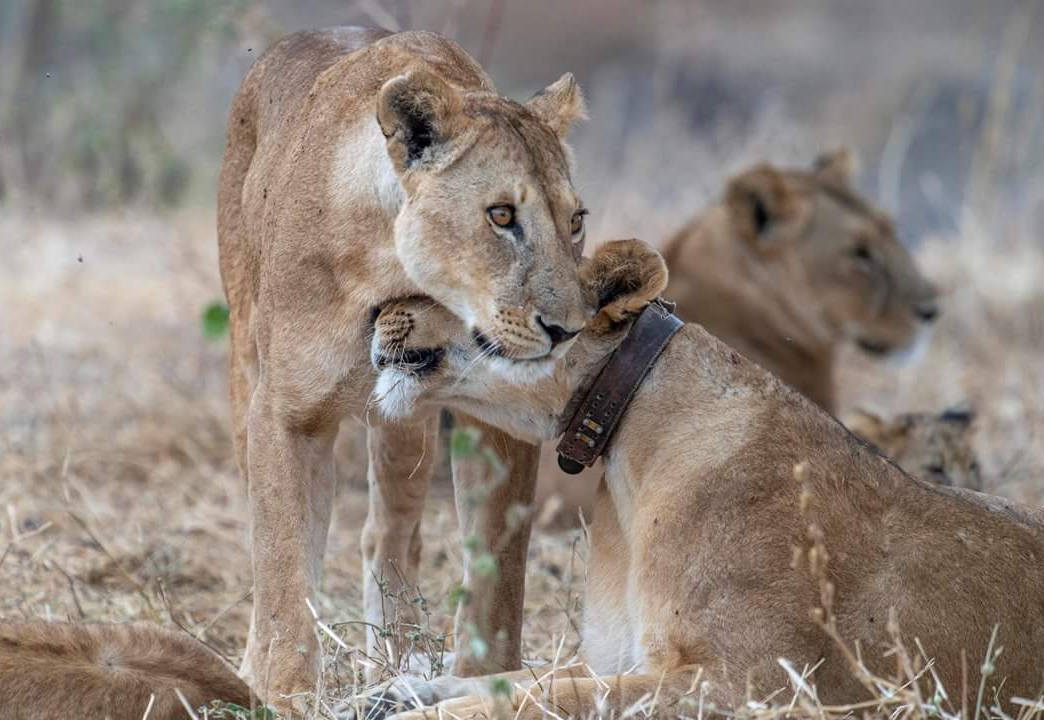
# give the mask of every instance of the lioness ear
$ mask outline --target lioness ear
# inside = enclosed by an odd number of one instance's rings
[[[581,89],[571,73],[566,73],[558,80],[537,93],[524,106],[553,129],[558,136],[564,138],[573,124],[580,120],[586,119],[586,106]]]
[[[598,313],[596,320],[611,325],[636,316],[663,291],[667,283],[667,267],[659,253],[643,241],[631,239],[608,242],[598,248],[594,254],[581,268],[581,280],[592,294]]]
[[[790,223],[800,219],[800,203],[794,192],[787,185],[785,179],[777,170],[768,165],[760,165],[739,175],[730,182],[726,194],[726,205],[731,215],[734,227],[738,234],[750,243],[767,248],[781,229]]]
[[[850,186],[858,165],[855,155],[847,148],[842,147],[820,155],[813,161],[813,172],[822,179],[846,186]]]
[[[432,73],[421,70],[414,70],[387,81],[381,89],[377,103],[377,120],[387,141],[387,149],[396,170],[400,174],[425,160],[427,151],[451,138],[455,133],[461,115],[462,99],[459,91]]]
[[[884,438],[887,428],[887,423],[877,415],[871,412],[858,408],[845,415],[842,423],[853,433],[871,444],[880,444]]]

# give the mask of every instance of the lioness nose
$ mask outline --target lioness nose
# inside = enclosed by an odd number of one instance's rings
[[[535,320],[548,335],[553,347],[577,335],[579,331],[569,331],[562,327],[556,324],[546,324],[542,318],[538,316]]]
[[[923,322],[931,322],[935,320],[939,313],[938,306],[933,302],[925,302],[916,306],[915,311],[916,316]]]

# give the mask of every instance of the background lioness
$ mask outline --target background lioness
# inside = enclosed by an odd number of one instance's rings
[[[822,409],[693,323],[674,337],[633,396],[606,448],[604,481],[592,528],[584,633],[587,660],[597,674],[625,673],[617,677],[589,678],[582,667],[532,688],[534,671],[509,674],[508,694],[522,718],[542,716],[541,696],[563,717],[619,712],[644,698],[659,698],[657,713],[687,716],[700,702],[733,707],[742,702],[800,690],[783,657],[825,706],[840,706],[867,698],[873,677],[894,677],[955,709],[967,706],[982,688],[1010,713],[1020,698],[1037,698],[1044,689],[1044,567],[1044,524],[1035,510],[1001,506],[988,497],[913,479],[865,445]],[[476,364],[468,333],[453,316],[412,300],[391,304],[377,322],[373,345],[374,364],[384,369],[377,386],[381,411],[397,417],[419,402],[448,402],[526,439],[558,436],[584,389],[589,388],[636,318],[665,286],[666,270],[656,253],[639,241],[619,241],[600,247],[584,272],[601,309],[563,360],[545,362],[547,377],[527,384],[513,383]],[[431,703],[463,693],[490,692],[491,683],[448,678],[383,687],[373,696]],[[465,718],[487,710],[481,697],[446,703],[444,711]],[[916,664],[895,661],[900,638],[920,656]],[[409,366],[398,361],[405,349],[427,361]]]
[[[585,108],[573,76],[566,75],[523,105],[499,96],[480,66],[458,45],[434,33],[333,28],[287,35],[254,64],[233,101],[218,196],[218,239],[222,280],[231,313],[231,387],[234,436],[240,469],[249,484],[254,585],[252,622],[241,672],[278,705],[288,693],[314,688],[320,665],[312,612],[326,543],[334,488],[333,443],[343,416],[365,417],[373,380],[365,350],[373,307],[389,298],[423,291],[451,309],[470,327],[474,339],[507,373],[524,372],[527,362],[561,352],[587,318],[576,273],[584,242],[584,208],[571,183],[570,156],[562,138]],[[415,581],[421,548],[419,527],[438,434],[437,414],[391,424],[372,423],[368,433],[370,505],[363,536],[365,618],[372,628],[367,647],[382,652],[383,594]],[[500,548],[500,578],[488,578],[488,611],[476,616],[478,604],[462,605],[460,625],[487,638],[488,651],[460,657],[456,672],[518,667],[528,521],[507,528],[507,508],[532,500],[537,450],[492,431],[486,437],[511,470],[480,519],[461,514],[462,530]],[[457,479],[463,489],[485,481],[484,474],[460,472]]]
[[[845,148],[818,156],[810,169],[784,168],[762,163],[730,179],[720,201],[678,230],[664,246],[664,256],[671,274],[664,297],[677,304],[676,313],[687,321],[695,322],[829,411],[837,413],[836,359],[844,344],[855,343],[867,353],[880,356],[912,351],[915,344],[926,342],[929,329],[939,312],[936,289],[922,274],[899,239],[891,219],[852,187],[853,158]],[[542,450],[538,489],[538,503],[555,494],[562,500],[562,520],[574,518],[576,506],[591,506],[599,472],[573,477],[562,474],[549,447]]]

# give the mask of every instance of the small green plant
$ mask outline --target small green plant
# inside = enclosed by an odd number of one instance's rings
[[[432,626],[430,604],[418,585],[407,578],[393,562],[390,568],[395,577],[373,576],[381,594],[382,608],[382,622],[377,625],[367,623],[368,632],[372,632],[379,640],[375,649],[376,654],[368,659],[383,667],[393,675],[415,672],[411,667],[411,659],[415,657],[426,659],[431,678],[441,674],[445,671],[446,636]],[[357,623],[336,623],[332,626],[334,630]]]
[[[203,335],[210,340],[217,340],[225,336],[228,331],[229,321],[229,307],[222,302],[218,301],[214,301],[206,306],[201,316]]]

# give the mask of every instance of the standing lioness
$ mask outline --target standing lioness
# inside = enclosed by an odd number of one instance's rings
[[[946,714],[973,704],[985,665],[984,697],[1011,713],[1013,697],[1038,698],[1044,686],[1044,526],[1038,513],[973,492],[943,488],[911,478],[854,437],[828,413],[694,324],[679,330],[629,401],[605,453],[605,478],[595,512],[585,605],[584,652],[593,670],[605,676],[637,667],[637,674],[603,678],[567,677],[538,688],[517,717],[539,717],[542,692],[556,717],[580,717],[627,708],[644,696],[656,699],[662,716],[699,716],[699,698],[734,709],[748,697],[760,701],[789,683],[780,658],[806,674],[823,706],[857,702],[869,694],[856,673],[855,658],[878,677],[892,677],[898,667],[892,632],[896,627],[910,652],[934,663],[918,680],[923,698],[939,697]],[[550,439],[561,433],[588,390],[625,337],[633,322],[664,287],[667,271],[658,255],[638,240],[602,246],[584,271],[600,310],[562,361],[541,362],[549,376],[527,385],[510,384],[479,363],[458,320],[434,309],[418,315],[415,301],[391,304],[378,319],[373,345],[374,365],[384,368],[377,387],[382,411],[397,416],[419,402],[446,402],[523,438]],[[438,677],[395,696],[429,701],[490,689],[489,683]],[[483,708],[480,698],[448,704],[448,717],[471,717]],[[535,674],[530,671],[511,676],[514,700],[521,703]],[[624,388],[597,385],[603,404],[622,398]],[[584,439],[592,439],[604,429],[588,415]],[[825,628],[832,628],[852,654],[848,656]],[[407,349],[415,363],[404,367],[397,359]],[[693,706],[677,706],[687,693]],[[936,680],[947,694],[933,695]]]
[[[307,602],[315,599],[329,522],[334,480],[332,446],[341,417],[362,416],[374,381],[367,357],[371,308],[394,297],[424,292],[457,314],[481,346],[501,356],[500,367],[509,374],[565,345],[588,318],[576,273],[584,238],[584,209],[571,184],[569,154],[562,139],[571,123],[583,113],[582,96],[568,74],[523,105],[499,96],[484,71],[455,43],[431,33],[336,28],[287,36],[255,63],[233,102],[218,198],[218,233],[222,279],[231,312],[231,384],[234,436],[239,464],[249,484],[254,576],[254,609],[243,669],[244,676],[273,699],[292,691],[314,688],[318,664],[316,632]],[[372,415],[369,441],[371,502],[363,540],[366,620],[382,625],[379,578],[414,580],[420,549],[419,523],[434,454],[437,419],[433,415],[381,426]],[[518,667],[527,525],[499,546],[502,573],[487,615],[467,620],[493,642],[488,659],[491,667]],[[506,457],[512,476],[490,500],[495,509],[532,498],[536,449],[493,433],[491,441]],[[487,525],[466,532],[496,538],[506,525],[493,511]]]

